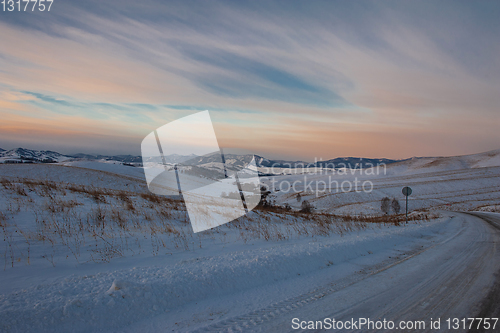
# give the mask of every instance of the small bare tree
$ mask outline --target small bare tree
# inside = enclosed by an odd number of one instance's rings
[[[381,209],[383,213],[388,214],[390,210],[390,206],[391,202],[390,198],[386,197],[384,197],[381,201]]]
[[[313,212],[314,206],[306,200],[304,200],[301,205],[301,209],[300,212],[309,213]]]
[[[401,207],[399,201],[395,198],[393,198],[391,204],[392,209],[395,214],[399,214]]]

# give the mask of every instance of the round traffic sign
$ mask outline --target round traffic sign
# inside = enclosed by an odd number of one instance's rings
[[[404,187],[402,190],[403,195],[408,196],[410,196],[412,193],[412,189],[409,187]]]

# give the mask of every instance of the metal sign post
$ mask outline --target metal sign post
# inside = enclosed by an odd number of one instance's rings
[[[409,197],[412,193],[412,189],[411,188],[406,186],[402,190],[403,195],[405,195],[406,199],[406,223],[408,223],[408,195]]]

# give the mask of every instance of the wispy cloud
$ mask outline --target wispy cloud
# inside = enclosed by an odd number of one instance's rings
[[[229,142],[235,135],[244,147],[308,158],[324,149],[332,157],[340,154],[397,157],[419,154],[457,154],[497,148],[499,136],[493,128],[499,120],[500,46],[496,41],[500,28],[500,5],[494,2],[391,2],[253,2],[244,4],[232,2],[127,1],[79,1],[55,3],[51,13],[5,16],[0,25],[0,91],[0,117],[8,123],[13,116],[23,116],[28,129],[29,117],[47,119],[56,127],[71,118],[88,121],[89,141],[92,126],[116,126],[118,136],[133,138],[135,152],[139,150],[140,136],[167,122],[199,110],[212,109],[218,136]],[[110,140],[106,149],[117,149],[117,140]],[[471,139],[467,133],[477,133],[482,139]],[[426,145],[426,138],[434,138],[433,144]],[[471,125],[481,126],[482,130],[471,129]],[[19,117],[15,128],[22,128]],[[399,142],[406,142],[404,150]]]

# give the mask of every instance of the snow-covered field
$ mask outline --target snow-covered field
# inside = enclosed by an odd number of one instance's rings
[[[274,177],[274,185],[270,180],[266,181],[269,187],[280,190],[272,196],[278,205],[288,204],[292,207],[300,208],[301,202],[297,202],[297,193],[301,193],[301,199],[309,201],[317,211],[338,214],[378,214],[380,210],[380,202],[383,197],[397,198],[403,207],[405,198],[400,191],[405,186],[410,186],[413,192],[409,199],[409,211],[419,210],[428,211],[441,209],[448,210],[473,210],[500,211],[500,150],[480,154],[440,158],[419,158],[391,164],[377,168],[361,170],[338,170],[334,173],[328,172]],[[286,191],[295,182],[295,190]],[[362,185],[365,181],[367,191],[362,191]],[[355,191],[355,182],[358,182],[358,191]],[[351,187],[351,191],[345,191]]]
[[[0,221],[3,237],[0,278],[0,331],[14,332],[169,331],[192,331],[268,307],[276,302],[298,298],[334,280],[352,277],[365,269],[410,256],[423,247],[428,247],[461,233],[465,222],[457,218],[450,210],[496,210],[500,202],[500,170],[497,153],[461,158],[406,161],[389,165],[384,175],[335,175],[341,180],[363,177],[374,183],[372,193],[308,193],[299,188],[303,200],[309,200],[315,207],[315,213],[300,213],[296,193],[273,192],[270,196],[277,206],[291,205],[291,211],[278,207],[260,208],[233,222],[208,231],[193,234],[184,205],[179,199],[159,197],[148,192],[142,169],[111,162],[68,161],[57,164],[0,164]],[[404,215],[385,217],[380,213],[380,199],[385,196],[396,197],[402,202],[401,186],[412,186],[410,224],[404,225]],[[276,182],[293,181],[305,175],[288,175],[275,178]],[[326,175],[308,175],[313,179],[325,179]]]

